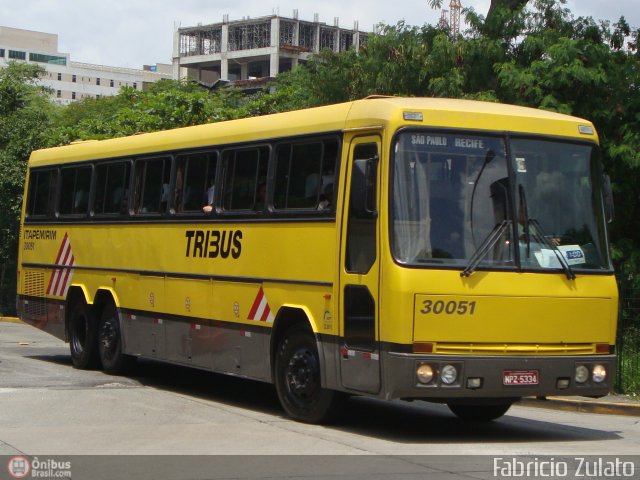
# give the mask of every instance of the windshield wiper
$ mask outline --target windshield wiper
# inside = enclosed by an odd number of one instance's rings
[[[467,277],[469,276],[475,271],[477,267],[490,250],[496,245],[506,230],[510,227],[512,222],[509,220],[504,220],[499,224],[497,224],[474,253],[465,269],[461,272],[460,276]]]
[[[527,260],[530,256],[530,252],[531,246],[530,238],[529,217],[526,196],[523,186],[519,184],[519,194],[520,198],[519,215],[518,220],[523,226],[523,239],[526,245],[526,256]]]
[[[569,280],[574,280],[576,276],[562,253],[554,242],[549,239],[542,227],[536,219],[531,218],[527,220],[527,224],[533,227],[532,236],[540,243],[544,244],[552,251],[553,251]]]

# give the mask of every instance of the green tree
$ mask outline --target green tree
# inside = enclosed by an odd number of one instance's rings
[[[45,134],[55,115],[55,110],[42,87],[36,86],[36,80],[45,72],[42,68],[28,64],[10,63],[7,67],[0,70],[0,172],[0,193],[0,277],[0,310],[8,305],[12,305],[15,298],[15,291],[7,293],[7,285],[13,285],[15,278],[15,271],[7,271],[7,265],[16,258],[18,229],[27,160],[32,150],[45,146]]]
[[[63,143],[75,140],[111,138],[121,136],[205,123],[214,120],[218,113],[208,93],[190,82],[161,81],[151,86],[149,90],[139,91],[125,86],[117,96],[86,100],[69,105],[62,114],[52,139],[52,143]]]
[[[278,88],[285,83],[291,90],[298,90],[305,93],[300,98],[307,106],[328,104],[361,98],[371,95],[399,95],[410,96],[425,95],[444,96],[461,95],[464,73],[459,68],[459,49],[448,37],[446,32],[430,25],[421,27],[409,26],[403,21],[393,26],[379,25],[379,33],[370,35],[366,43],[358,52],[354,50],[338,53],[326,50],[315,56],[303,67],[277,77]]]
[[[88,99],[71,104],[62,111],[49,139],[51,144],[60,145],[76,140],[103,139],[233,119],[276,112],[285,107],[280,107],[276,105],[283,102],[288,90],[285,88],[272,94],[262,93],[247,95],[236,89],[224,89],[208,92],[193,81],[173,81],[165,80],[152,85],[148,90],[142,91],[124,87],[117,96]]]
[[[524,9],[530,0],[491,0],[490,6],[485,17],[478,16],[470,9],[466,9],[467,15],[471,14],[466,21],[472,21],[485,37],[495,39],[508,37],[515,38],[514,34],[518,27],[518,25],[524,16]],[[428,0],[429,6],[434,9],[444,8],[448,5],[444,0]]]

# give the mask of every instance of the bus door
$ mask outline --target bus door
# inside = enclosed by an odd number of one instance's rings
[[[380,161],[379,163],[380,137],[376,136],[356,137],[350,145],[347,175],[349,179],[343,216],[341,247],[340,289],[341,321],[340,368],[342,385],[349,389],[376,394],[380,389],[380,357],[378,337],[379,238],[378,220]]]

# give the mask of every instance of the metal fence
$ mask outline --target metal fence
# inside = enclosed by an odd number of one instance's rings
[[[615,390],[620,393],[640,395],[640,284],[632,278],[619,278],[618,281],[620,297],[616,352],[618,356],[617,374]]]

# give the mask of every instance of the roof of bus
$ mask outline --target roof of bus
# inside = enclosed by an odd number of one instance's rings
[[[536,109],[496,103],[438,98],[374,97],[345,103],[289,112],[181,128],[107,140],[79,142],[67,146],[50,148],[33,152],[30,160],[31,166],[166,152],[184,149],[230,144],[325,132],[334,132],[352,129],[387,128],[394,130],[402,126],[426,126],[440,128],[463,128],[473,130],[505,131],[569,137],[597,141],[597,135],[580,133],[577,126],[592,126],[591,122],[578,118]],[[423,121],[404,120],[404,112],[422,113]]]

